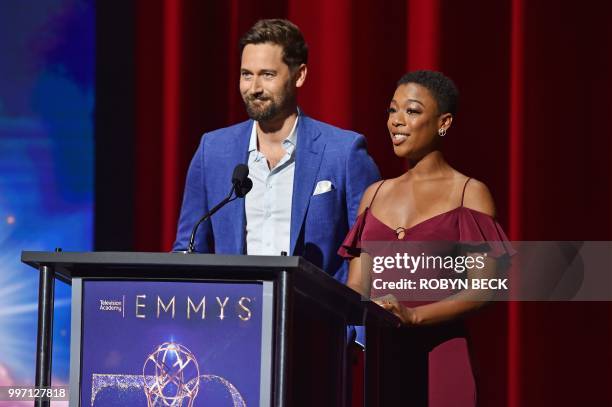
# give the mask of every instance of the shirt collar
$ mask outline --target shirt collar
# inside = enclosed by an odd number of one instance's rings
[[[291,154],[295,148],[297,143],[297,127],[301,112],[298,107],[298,114],[295,121],[291,131],[287,137],[283,141],[283,146],[287,152]],[[253,121],[250,138],[248,153],[257,150],[257,122]]]

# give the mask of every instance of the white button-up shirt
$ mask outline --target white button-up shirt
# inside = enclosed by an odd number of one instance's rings
[[[297,139],[297,125],[299,118],[299,114],[292,129],[287,138],[283,140],[282,145],[286,152],[282,159],[273,169],[269,169],[266,157],[257,149],[257,127],[255,121],[252,128],[249,146],[249,155],[248,159],[249,175],[253,183],[253,188],[245,197],[246,225],[246,249],[248,255],[280,255],[284,250],[289,256],[291,215],[292,197],[295,166],[295,151]]]

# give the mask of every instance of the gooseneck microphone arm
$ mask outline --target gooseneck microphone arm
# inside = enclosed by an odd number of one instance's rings
[[[200,218],[193,228],[190,236],[187,253],[193,253],[195,249],[195,238],[198,227],[205,221],[208,219],[226,204],[238,198],[244,197],[251,189],[253,185],[251,179],[248,178],[249,169],[247,165],[243,164],[239,164],[234,169],[232,180],[232,187],[228,195],[218,204],[210,210],[210,211]]]
[[[210,211],[200,218],[193,228],[190,236],[188,248],[187,253],[193,253],[195,249],[195,236],[198,228],[203,222],[207,220],[220,209],[225,205],[230,202],[238,198],[238,196],[231,197],[234,193],[235,189],[235,184],[231,189],[227,197],[225,198],[218,204],[210,210]]]

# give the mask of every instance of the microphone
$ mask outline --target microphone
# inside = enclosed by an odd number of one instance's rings
[[[235,168],[233,172],[232,179],[232,183],[234,187],[234,191],[238,197],[242,198],[251,190],[253,185],[251,180],[248,176],[249,170],[247,165],[243,164],[238,164]]]
[[[242,198],[251,190],[253,185],[252,180],[248,177],[249,169],[247,165],[243,164],[238,164],[234,169],[232,177],[232,187],[228,195],[218,204],[210,210],[210,211],[200,218],[193,228],[190,237],[187,253],[193,253],[195,249],[195,235],[200,224],[209,219],[211,216],[228,203],[238,198]]]

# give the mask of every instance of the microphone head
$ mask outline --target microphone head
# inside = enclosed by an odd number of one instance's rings
[[[252,181],[250,178],[246,178],[245,181],[239,184],[236,184],[235,191],[237,196],[241,198],[242,198],[252,189],[253,185]]]
[[[249,173],[249,169],[247,165],[243,164],[238,164],[234,169],[232,177],[232,184],[241,183],[246,179]]]
[[[253,185],[252,180],[248,178],[249,170],[248,166],[244,164],[238,164],[234,169],[232,177],[232,182],[236,196],[242,198],[251,190]]]

